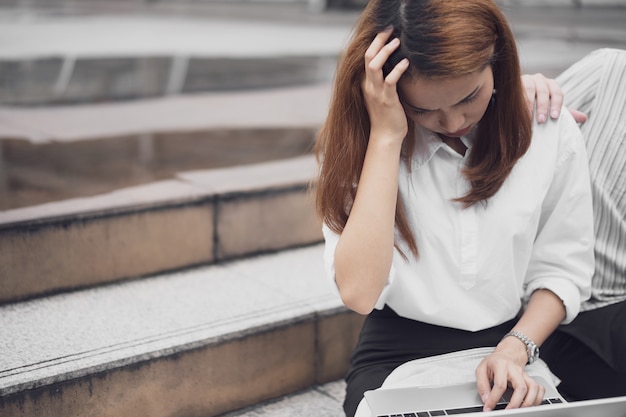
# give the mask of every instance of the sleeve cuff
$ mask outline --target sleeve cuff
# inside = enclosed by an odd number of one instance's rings
[[[581,290],[579,287],[573,286],[569,280],[561,278],[546,278],[542,279],[537,279],[527,286],[525,293],[526,301],[534,291],[541,289],[546,289],[554,293],[563,302],[566,312],[566,316],[561,324],[567,324],[574,320],[574,318],[579,314],[581,302],[589,297],[588,291],[584,290],[585,293],[581,294]]]

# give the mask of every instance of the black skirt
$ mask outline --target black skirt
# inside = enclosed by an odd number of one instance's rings
[[[346,396],[344,402],[344,410],[347,417],[353,417],[365,391],[379,388],[387,376],[397,367],[408,361],[467,349],[496,346],[504,335],[513,327],[517,319],[512,320],[495,327],[475,332],[433,325],[401,317],[386,305],[383,310],[375,310],[366,317],[356,348],[352,355],[350,368],[346,377]]]

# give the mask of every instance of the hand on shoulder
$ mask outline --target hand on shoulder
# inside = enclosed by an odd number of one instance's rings
[[[564,95],[562,90],[558,83],[553,79],[547,78],[542,73],[537,73],[532,75],[526,74],[522,76],[522,82],[526,95],[526,100],[531,112],[534,110],[536,103],[536,119],[539,124],[545,123],[547,120],[548,111],[550,111],[550,118],[555,119],[559,118],[564,99]],[[587,115],[575,109],[567,108],[572,115],[577,123],[580,124],[587,122]]]

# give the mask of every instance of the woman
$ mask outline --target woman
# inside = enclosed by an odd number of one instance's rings
[[[569,115],[535,126],[524,102],[517,51],[511,30],[496,4],[489,0],[371,0],[365,9],[339,67],[329,115],[319,135],[316,151],[322,165],[317,185],[317,208],[324,222],[326,268],[346,306],[367,316],[346,379],[347,385],[344,409],[352,417],[366,390],[378,388],[393,369],[407,361],[482,346],[496,346],[495,350],[484,358],[476,370],[477,388],[487,410],[492,409],[509,384],[514,390],[509,407],[537,405],[542,399],[544,389],[525,373],[524,366],[536,359],[537,349],[559,324],[571,321],[578,312],[580,302],[588,296],[593,264],[593,228],[586,154],[578,127]]]

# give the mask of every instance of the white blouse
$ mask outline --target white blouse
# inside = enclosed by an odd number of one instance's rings
[[[379,298],[376,308],[381,309],[386,304],[402,316],[431,324],[475,331],[495,326],[515,317],[532,292],[538,289],[549,289],[563,300],[567,312],[564,323],[570,322],[579,312],[581,301],[589,298],[591,277],[594,269],[592,203],[586,153],[580,130],[566,109],[558,120],[539,125],[535,122],[531,147],[516,165],[498,193],[483,204],[478,204],[466,209],[451,200],[466,194],[470,186],[461,173],[475,139],[461,138],[468,148],[465,158],[447,146],[432,132],[420,129],[410,168],[403,163],[399,175],[400,194],[405,205],[410,227],[416,237],[419,257],[415,258],[401,240],[397,239],[407,261],[395,250],[387,284]],[[334,281],[334,255],[339,237],[324,224],[323,231],[326,243],[324,256],[327,275]]]

